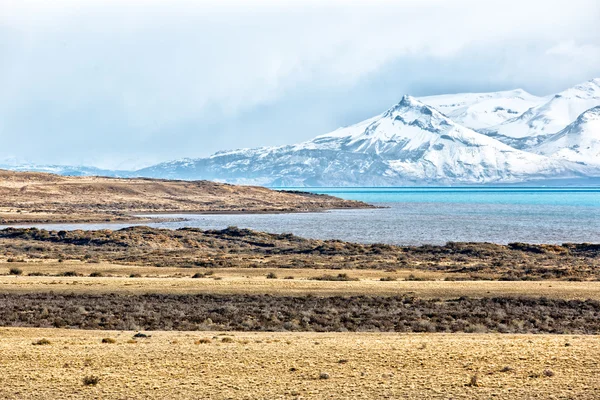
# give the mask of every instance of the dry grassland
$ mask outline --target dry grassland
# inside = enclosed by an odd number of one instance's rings
[[[332,270],[256,268],[234,268],[210,270],[214,273],[202,278],[190,278],[196,272],[208,272],[204,269],[156,267],[141,267],[104,264],[91,264],[72,262],[59,263],[0,263],[0,279],[0,293],[40,293],[44,292],[92,294],[112,293],[133,294],[197,294],[202,293],[225,294],[263,294],[297,296],[310,294],[320,296],[351,296],[362,295],[383,296],[410,295],[421,298],[438,298],[445,299],[461,297],[540,296],[559,299],[600,300],[600,282],[540,281],[444,281],[445,274],[406,270],[390,272],[367,270]],[[313,279],[325,275],[336,276],[341,273],[356,281],[323,281]],[[9,268],[18,268],[24,272],[21,276],[8,275]],[[83,276],[57,276],[74,271]],[[26,276],[31,273],[51,274],[55,276]],[[99,277],[89,277],[94,272],[104,275]],[[275,274],[276,279],[267,279],[268,274]],[[380,281],[381,278],[396,279],[395,281]],[[129,277],[137,273],[140,277]]]
[[[342,200],[331,196],[302,193],[280,192],[260,187],[229,185],[206,181],[178,181],[137,178],[133,179],[96,177],[67,177],[44,173],[26,172],[17,172],[0,170],[0,223],[6,224],[57,222],[99,222],[133,220],[132,214],[159,212],[173,213],[182,212],[294,212],[342,208],[371,207],[365,203]]]
[[[132,339],[134,331],[83,331],[77,330],[2,328],[0,334],[0,399],[88,399],[92,398],[125,399],[434,399],[595,399],[600,398],[600,337],[594,336],[435,334],[325,333],[258,333],[152,332],[150,338]],[[97,385],[83,385],[83,378],[92,376],[99,377]],[[31,343],[47,338],[50,344],[36,346]],[[103,338],[114,338],[116,343],[101,343]]]

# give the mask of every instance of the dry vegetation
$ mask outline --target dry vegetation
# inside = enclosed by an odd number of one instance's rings
[[[299,192],[287,192],[275,191],[260,187],[238,186],[205,181],[179,181],[136,178],[132,179],[97,177],[67,177],[44,173],[18,172],[0,170],[0,224],[36,223],[51,222],[93,222],[133,220],[132,214],[155,213],[213,212],[292,212],[313,211],[329,209],[371,207],[365,203],[343,200],[330,196]]]
[[[0,229],[0,255],[4,261],[77,260],[91,263],[104,262],[130,265],[211,269],[234,268],[277,268],[281,269],[300,268],[362,270],[371,269],[383,271],[408,270],[446,274],[444,279],[455,280],[596,280],[600,280],[600,244],[533,245],[518,243],[499,245],[487,243],[449,243],[444,246],[395,246],[379,244],[366,245],[332,240],[315,240],[305,239],[289,234],[270,234],[232,227],[222,230],[203,230],[191,228],[173,230],[142,227],[133,227],[115,231],[49,231],[37,229]]]
[[[135,331],[80,331],[76,330],[0,328],[0,399],[102,398],[119,399],[325,399],[449,399],[532,399],[596,399],[600,397],[598,370],[600,366],[600,342],[596,336],[435,334],[330,333],[235,333],[224,336],[216,332],[152,332],[151,337],[133,338]],[[33,347],[32,342],[46,338],[51,344]],[[85,385],[84,379],[98,377],[96,384]],[[105,337],[114,338],[116,344],[101,343]],[[329,379],[319,379],[325,373]],[[470,385],[475,376],[476,385]]]
[[[29,293],[29,294],[0,294],[0,325],[7,326],[124,330],[140,329],[153,330],[296,331],[335,332],[358,331],[387,332],[471,332],[585,334],[600,334],[600,302],[592,300],[583,301],[540,298],[519,298],[512,297],[494,298],[422,299],[409,296],[346,296],[340,297],[248,295],[216,295],[212,294],[180,295],[158,294],[136,295],[104,294],[99,295],[77,294]]]

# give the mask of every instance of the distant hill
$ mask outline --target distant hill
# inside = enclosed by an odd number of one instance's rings
[[[204,181],[173,181],[137,178],[132,179],[97,177],[66,177],[47,173],[6,171],[0,169],[0,224],[52,222],[99,222],[133,220],[132,214],[156,213],[215,212],[268,212],[313,211],[340,208],[352,208],[369,207],[366,203],[343,200],[330,196],[298,192],[287,192],[275,191],[262,187],[240,186]]]

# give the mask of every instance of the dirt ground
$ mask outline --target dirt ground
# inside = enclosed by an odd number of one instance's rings
[[[99,398],[122,399],[372,399],[504,399],[600,399],[600,338],[595,336],[508,335],[476,334],[281,333],[152,332],[150,338],[132,339],[134,332],[90,331],[42,329],[0,328],[0,397],[6,399],[82,399]],[[89,376],[99,377],[97,385],[84,385],[82,379]],[[46,345],[32,345],[43,337],[51,343]],[[116,343],[101,343],[103,338],[114,338]],[[209,343],[199,343],[199,339],[208,339]]]

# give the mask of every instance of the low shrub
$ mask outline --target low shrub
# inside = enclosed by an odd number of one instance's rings
[[[85,376],[82,380],[83,384],[86,386],[94,386],[98,384],[100,380],[101,379],[97,376],[93,375],[88,375],[90,376]]]

